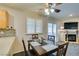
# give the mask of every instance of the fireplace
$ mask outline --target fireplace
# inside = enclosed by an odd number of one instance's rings
[[[76,34],[66,34],[65,37],[66,42],[67,41],[76,42]]]

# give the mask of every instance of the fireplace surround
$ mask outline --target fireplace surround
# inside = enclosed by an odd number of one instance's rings
[[[65,37],[65,41],[76,42],[76,34],[66,34]]]

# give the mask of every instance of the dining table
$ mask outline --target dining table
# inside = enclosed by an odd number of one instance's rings
[[[29,40],[28,43],[28,50],[30,50],[32,48],[35,52],[37,56],[47,56],[49,54],[56,52],[58,48],[58,45],[60,45],[66,42],[63,41],[62,43],[62,41],[58,42],[55,43],[57,44],[52,44],[54,43],[48,40],[45,40],[41,43],[33,40]]]

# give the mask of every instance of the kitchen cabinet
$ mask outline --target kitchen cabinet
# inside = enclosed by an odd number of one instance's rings
[[[5,10],[0,10],[0,29],[2,29],[7,28],[8,24],[8,12]]]

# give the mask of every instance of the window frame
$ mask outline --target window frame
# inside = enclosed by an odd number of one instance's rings
[[[32,19],[32,18],[27,18],[26,21],[26,33],[29,34],[40,33],[42,33],[43,29],[43,23],[42,19],[38,19],[38,20],[40,20],[42,25],[40,26],[41,30],[42,31],[37,32],[37,19],[34,19],[33,18],[34,22],[34,29],[33,33],[29,32],[28,31],[28,27],[27,22],[28,24],[28,19]]]

